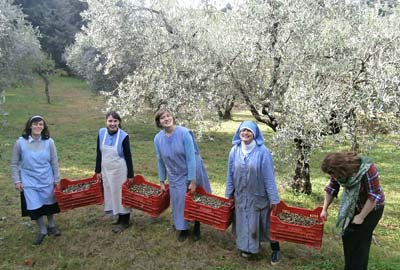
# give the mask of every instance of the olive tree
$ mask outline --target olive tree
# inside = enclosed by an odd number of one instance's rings
[[[0,106],[5,102],[5,90],[14,83],[21,82],[25,82],[31,79],[35,68],[43,61],[44,57],[40,49],[38,38],[39,33],[25,20],[25,16],[19,7],[14,5],[12,0],[5,0],[0,2],[0,94],[1,98],[0,102]],[[0,112],[2,112],[2,108],[0,107]]]
[[[360,117],[386,120],[393,119],[398,108],[399,96],[398,86],[399,74],[399,32],[392,29],[399,29],[399,13],[394,8],[389,16],[380,16],[381,6],[370,7],[359,3],[340,1],[304,1],[249,1],[238,12],[239,32],[245,36],[247,41],[238,52],[238,56],[231,66],[233,77],[254,117],[277,131],[275,141],[283,148],[291,147],[286,157],[291,157],[296,163],[295,175],[291,184],[295,190],[309,194],[311,190],[311,183],[309,173],[309,160],[313,150],[322,143],[327,135],[340,132],[354,140],[358,127],[357,122]]]
[[[210,119],[217,120],[219,107],[231,97],[243,100],[256,120],[267,125],[276,131],[275,140],[282,148],[289,149],[286,156],[295,161],[295,173],[291,185],[294,190],[310,194],[312,190],[309,171],[309,162],[312,151],[321,145],[328,134],[339,134],[355,141],[359,117],[391,120],[399,110],[399,11],[394,7],[383,15],[379,5],[366,5],[361,2],[337,0],[316,1],[310,0],[273,0],[269,1],[253,0],[243,1],[232,9],[223,11],[210,6],[208,1],[196,8],[181,5],[178,1],[167,1],[87,0],[89,8],[84,14],[88,24],[84,32],[104,61],[100,66],[106,75],[124,66],[131,59],[135,59],[136,68],[121,80],[117,89],[109,94],[109,107],[120,109],[123,114],[137,115],[149,107],[154,110],[164,105],[173,109],[181,120],[191,121],[202,126]]]

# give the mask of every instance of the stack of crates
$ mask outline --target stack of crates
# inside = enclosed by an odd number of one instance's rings
[[[61,179],[60,183],[60,187],[56,187],[54,191],[56,199],[61,211],[66,211],[80,207],[91,205],[96,205],[103,204],[104,201],[102,185],[101,181],[98,181],[94,175],[93,177],[77,180]]]
[[[195,193],[197,193],[218,200],[224,203],[221,207],[217,208],[204,204],[194,201],[189,191],[186,195],[185,202],[184,216],[185,220],[192,221],[198,221],[202,223],[210,225],[216,229],[221,231],[225,231],[230,225],[232,221],[234,208],[234,204],[231,200],[221,197],[207,193],[201,186],[197,186]]]
[[[270,236],[271,240],[280,241],[284,241],[291,242],[308,246],[313,248],[320,249],[322,244],[324,221],[320,216],[321,210],[322,212],[322,207],[317,207],[316,209],[312,210],[297,207],[293,207],[286,205],[282,200],[272,212],[271,210],[270,221]],[[315,219],[316,224],[309,226],[299,225],[295,224],[287,223],[279,219],[278,214],[282,212],[285,213],[291,213],[304,216],[305,217]]]
[[[148,181],[141,175],[136,175],[134,178],[132,184],[127,181],[122,185],[122,203],[125,207],[130,208],[134,208],[145,212],[153,217],[157,217],[165,210],[169,207],[170,202],[169,185],[166,185],[166,192],[161,192],[160,194],[156,195],[147,196],[130,190],[130,187],[136,184],[141,184],[150,186],[157,189],[161,190],[160,185],[155,184]]]

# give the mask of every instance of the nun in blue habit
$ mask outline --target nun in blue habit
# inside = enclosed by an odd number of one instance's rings
[[[185,241],[188,235],[189,224],[184,219],[185,197],[188,190],[193,193],[198,185],[203,187],[207,192],[211,193],[211,189],[207,172],[200,155],[198,147],[192,132],[186,128],[175,124],[175,120],[171,112],[166,109],[160,109],[155,115],[155,122],[157,126],[161,131],[157,133],[154,139],[154,145],[157,156],[158,166],[158,171],[161,189],[165,190],[165,180],[168,179],[170,186],[170,197],[175,228],[179,231],[178,238],[179,241]],[[200,223],[196,221],[194,225],[193,238],[196,241],[200,239]]]
[[[260,249],[260,242],[265,241],[271,242],[272,254],[270,263],[274,265],[279,263],[281,258],[279,242],[272,242],[269,238],[270,222],[269,217],[271,209],[277,205],[280,201],[275,181],[274,170],[274,166],[271,153],[264,144],[264,138],[257,124],[251,121],[244,121],[240,125],[235,134],[232,141],[233,146],[229,154],[225,196],[235,201],[235,217],[232,226],[232,231],[236,238],[236,243],[237,247],[241,252],[241,256],[248,258],[253,254],[259,253]]]

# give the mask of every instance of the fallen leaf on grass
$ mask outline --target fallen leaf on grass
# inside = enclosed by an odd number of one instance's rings
[[[24,262],[25,265],[31,267],[33,267],[35,263],[32,259],[26,259]]]

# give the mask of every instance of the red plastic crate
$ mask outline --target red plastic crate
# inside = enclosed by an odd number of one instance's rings
[[[220,231],[224,231],[228,228],[232,221],[234,206],[233,202],[231,200],[221,197],[207,193],[200,185],[196,189],[196,193],[217,199],[228,204],[220,207],[216,208],[203,204],[194,201],[189,191],[186,195],[185,202],[184,216],[185,220],[192,221],[198,221],[202,223],[207,224],[211,226]]]
[[[270,236],[271,240],[280,241],[284,241],[296,243],[306,245],[313,248],[320,249],[322,244],[324,221],[320,216],[321,210],[322,212],[322,207],[317,207],[316,209],[312,210],[296,207],[287,206],[282,200],[272,212],[271,210],[270,221]],[[315,224],[311,226],[306,226],[294,224],[291,224],[284,222],[277,216],[280,212],[284,212],[293,213],[301,215],[308,217],[314,218],[318,220],[319,224]]]
[[[104,200],[103,194],[102,185],[101,181],[98,181],[95,175],[93,177],[77,180],[61,179],[60,183],[61,187],[59,188],[56,187],[54,191],[56,199],[61,211],[65,211],[85,206],[103,204]],[[95,181],[95,183],[91,184],[87,189],[68,193],[63,192],[63,190],[69,187],[81,184],[90,183],[88,182]]]
[[[132,184],[127,181],[122,185],[122,203],[125,207],[130,208],[134,208],[145,212],[153,217],[157,217],[165,210],[169,207],[170,202],[169,185],[166,185],[166,192],[162,192],[161,194],[152,196],[146,196],[142,194],[134,192],[129,189],[132,185],[139,184],[144,184],[159,189],[161,189],[160,185],[148,181],[141,175],[136,175],[134,178]]]

